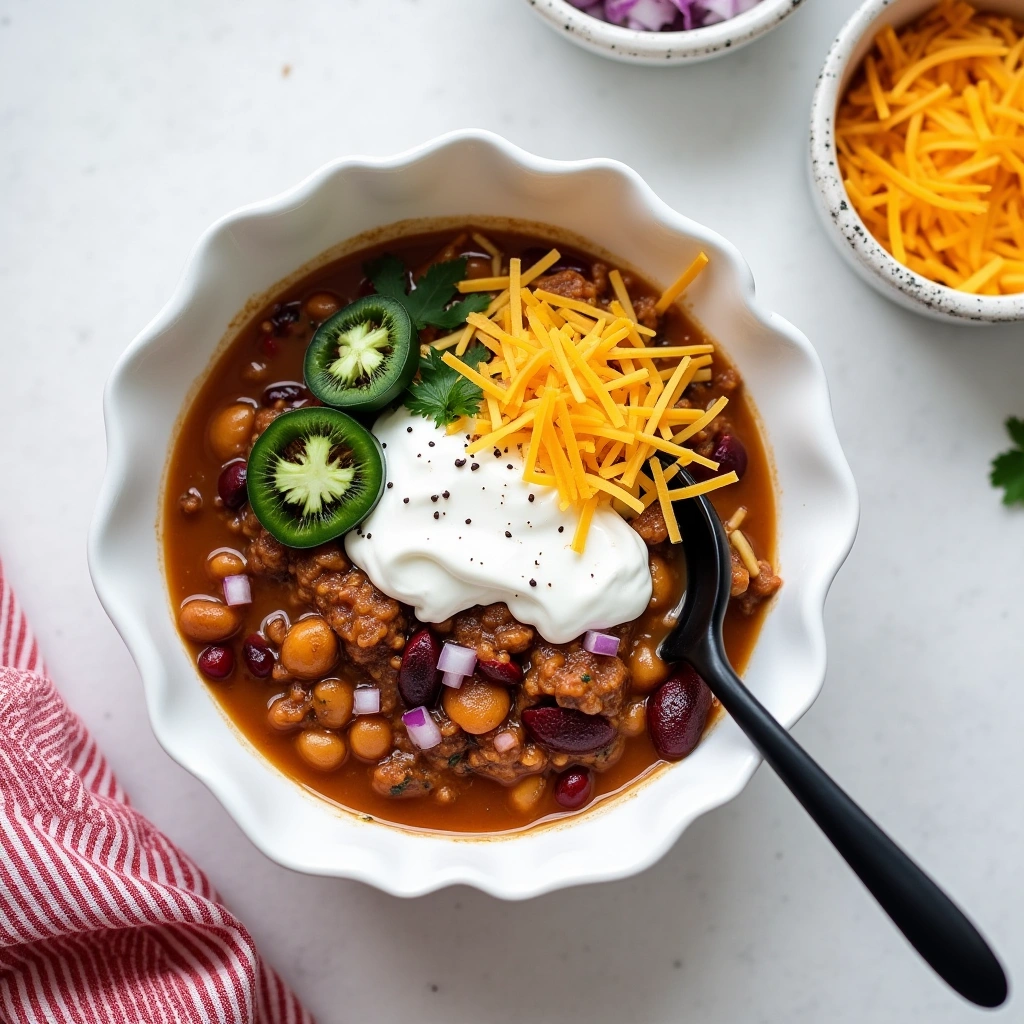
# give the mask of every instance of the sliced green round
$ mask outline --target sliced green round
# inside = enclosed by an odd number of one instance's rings
[[[372,411],[382,408],[400,395],[410,384],[418,366],[417,336],[408,313],[401,303],[389,297],[375,294],[361,298],[326,320],[316,331],[306,352],[304,370],[307,385],[314,395],[327,405],[354,411]]]
[[[307,407],[283,413],[256,439],[247,464],[247,487],[250,506],[262,525],[281,543],[294,548],[311,548],[342,535],[366,518],[379,501],[385,482],[384,452],[373,434],[345,413],[325,407]]]

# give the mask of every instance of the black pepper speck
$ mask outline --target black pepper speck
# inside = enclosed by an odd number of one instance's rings
[[[514,468],[513,464],[507,464],[507,469],[511,470]]]
[[[450,491],[446,490],[442,492],[442,497],[446,500],[450,498]]]
[[[407,429],[407,433],[411,433],[414,431],[413,430],[412,426],[408,426]]]
[[[537,580],[530,578],[529,583],[531,587],[536,587],[537,585]]]
[[[387,483],[387,489],[392,489],[394,485],[392,480]]]
[[[433,513],[433,517],[436,521],[440,518],[440,514],[438,510]]]
[[[434,503],[438,501],[440,496],[438,494],[434,494],[430,496],[430,500]]]
[[[531,492],[528,496],[528,501],[532,503],[535,499],[535,495]]]
[[[403,500],[403,503],[408,504],[410,500],[410,498],[409,497],[405,497]]]
[[[505,533],[506,538],[511,538],[512,535],[510,531],[506,530]]]
[[[433,441],[429,441],[428,444],[429,447],[435,447],[435,442]]]
[[[558,528],[558,532],[561,533],[565,532],[564,531],[564,526],[559,526]]]
[[[467,525],[471,524],[471,519],[467,518],[465,521],[465,522]]]
[[[475,471],[479,469],[479,464],[474,462],[470,465],[471,471]]]

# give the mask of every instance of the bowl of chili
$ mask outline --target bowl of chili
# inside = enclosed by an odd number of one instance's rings
[[[509,828],[504,812],[478,805],[472,827],[388,814],[317,782],[309,765],[328,770],[345,758],[330,716],[377,716],[387,692],[322,678],[349,634],[331,618],[335,633],[306,612],[279,635],[269,623],[228,656],[209,654],[211,637],[234,633],[262,592],[273,602],[273,564],[265,577],[236,553],[189,539],[194,498],[180,467],[210,463],[202,488],[220,486],[218,521],[230,530],[232,506],[243,508],[235,448],[259,412],[260,400],[225,403],[216,389],[219,369],[230,368],[235,382],[256,371],[231,360],[243,336],[276,351],[315,309],[314,323],[331,323],[335,312],[311,283],[347,253],[375,251],[462,223],[500,234],[528,221],[592,251],[610,252],[664,287],[699,253],[710,262],[686,292],[685,321],[729,342],[727,356],[747,382],[751,421],[763,431],[778,525],[774,556],[787,581],[768,607],[745,671],[752,690],[789,726],[813,703],[824,678],[823,600],[857,532],[857,494],[835,433],[821,364],[804,335],[757,303],[749,270],[730,243],[663,204],[633,170],[609,160],[559,162],[533,156],[488,133],[465,130],[388,159],[346,158],[327,165],[290,191],[220,219],[199,239],[172,299],[127,349],[112,373],[104,398],[109,459],[88,547],[97,592],[139,666],[155,733],[169,754],[206,784],[256,845],[275,861],[304,872],[361,879],[398,896],[465,883],[510,900],[639,871],[661,856],[695,817],[738,794],[759,762],[754,749],[727,717],[718,720],[684,761],[656,761],[628,784],[594,796],[592,777],[570,766],[559,781],[561,814]],[[251,683],[273,678],[277,660],[288,662],[291,680],[322,679],[311,697],[319,724],[289,741],[289,762],[265,745],[266,725],[247,727],[244,714],[216,689],[243,671],[232,660],[244,660]],[[497,739],[476,692],[515,684],[506,661],[484,662],[470,685],[444,691],[445,718],[414,708],[400,717],[411,742],[435,744],[430,722],[458,721],[469,735],[494,736],[498,753],[515,739]],[[406,653],[457,677],[470,670],[466,649],[445,654],[437,642],[402,634]],[[543,699],[527,724],[533,736],[555,743],[566,724]],[[286,420],[303,401],[300,382],[274,382],[270,405]],[[616,636],[594,628],[580,642],[579,658],[610,657]],[[315,590],[325,601],[348,584],[318,576]],[[210,572],[223,583],[225,600],[195,594],[210,589]],[[190,543],[203,556],[195,571],[185,564]],[[380,738],[365,729],[358,748],[368,752]],[[287,301],[291,289],[304,296],[294,316]],[[571,324],[572,301],[548,293],[563,309]],[[396,448],[407,431],[395,422],[390,436]],[[187,524],[168,528],[168,509]],[[277,707],[277,719],[288,727],[288,707]],[[579,728],[561,743],[580,743]],[[366,590],[364,612],[378,599]],[[190,415],[204,410],[192,434]]]

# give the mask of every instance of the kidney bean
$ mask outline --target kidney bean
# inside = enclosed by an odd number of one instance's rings
[[[731,434],[721,434],[715,441],[715,447],[710,458],[719,463],[719,468],[716,472],[695,463],[690,464],[687,468],[693,478],[699,482],[720,475],[735,471],[738,477],[742,478],[746,471],[748,463],[746,448],[740,440]]]
[[[247,490],[246,486],[247,472],[247,464],[240,460],[228,464],[224,467],[219,475],[217,485],[218,493],[225,507],[231,510],[236,510],[247,502]]]
[[[553,750],[571,754],[593,753],[607,746],[615,739],[616,729],[607,719],[596,715],[588,715],[576,710],[556,706],[527,708],[522,711],[522,721],[535,740]]]
[[[222,680],[231,675],[235,664],[235,657],[231,648],[219,645],[214,645],[203,650],[198,659],[198,665],[203,674],[214,680]]]
[[[569,810],[574,810],[583,806],[591,800],[594,787],[592,773],[588,770],[577,767],[568,769],[559,776],[555,784],[554,797],[557,803],[562,807]]]
[[[399,673],[398,687],[403,700],[408,707],[431,706],[436,700],[440,686],[440,673],[436,670],[442,647],[441,642],[427,627],[413,634],[406,645]]]
[[[478,662],[477,668],[482,675],[493,682],[512,687],[522,682],[523,676],[522,668],[514,661],[502,661],[498,659]]]
[[[274,663],[274,657],[266,640],[259,634],[250,634],[243,643],[242,655],[249,673],[258,678],[268,678],[271,674]]]
[[[281,400],[290,406],[302,401],[306,401],[311,397],[303,384],[292,381],[281,381],[269,385],[264,391],[261,398],[261,404],[265,407],[272,408]]]
[[[712,703],[712,694],[703,680],[691,666],[685,664],[677,666],[672,675],[647,701],[647,727],[653,743],[660,757],[671,760],[683,758],[695,748],[701,737]]]

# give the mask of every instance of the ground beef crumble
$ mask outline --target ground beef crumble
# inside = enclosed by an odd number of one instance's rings
[[[524,681],[524,691],[532,698],[553,697],[560,706],[575,709],[587,714],[613,717],[622,710],[629,683],[629,670],[621,658],[592,655],[577,640],[568,644],[550,645],[542,641],[535,646],[531,654],[531,668]],[[629,647],[627,635],[622,646]]]

